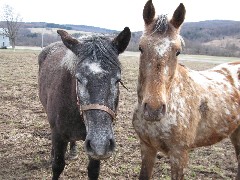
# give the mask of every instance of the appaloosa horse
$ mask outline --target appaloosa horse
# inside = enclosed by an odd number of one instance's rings
[[[125,50],[129,42],[131,35],[130,29],[127,26],[119,35],[112,39],[102,36],[96,36],[84,37],[78,40],[72,37],[66,32],[62,30],[57,31],[63,41],[48,45],[39,55],[39,94],[40,100],[46,111],[52,134],[52,152],[53,158],[52,167],[53,175],[52,179],[58,179],[65,166],[65,155],[68,143],[71,142],[71,147],[74,146],[74,142],[78,140],[85,140],[85,150],[89,156],[88,173],[89,179],[98,179],[101,159],[105,159],[110,157],[115,148],[115,141],[113,131],[113,121],[115,120],[119,97],[119,82],[121,82],[121,69],[118,55]]]
[[[151,0],[149,0],[145,5],[143,12],[143,17],[145,24],[145,29],[140,41],[139,48],[141,52],[140,59],[138,86],[138,103],[134,112],[133,119],[133,125],[139,137],[140,141],[142,162],[140,175],[139,179],[145,180],[150,179],[157,151],[161,151],[170,158],[171,168],[171,178],[175,180],[183,179],[184,175],[184,171],[187,167],[189,150],[198,147],[211,145],[229,136],[235,148],[238,161],[238,168],[237,179],[240,179],[240,130],[239,126],[240,122],[240,62],[235,62],[223,64],[209,70],[203,71],[197,71],[191,70],[179,64],[177,58],[181,51],[183,40],[179,34],[181,24],[183,23],[185,16],[185,6],[181,3],[175,11],[170,21],[165,14],[155,17],[155,10]]]

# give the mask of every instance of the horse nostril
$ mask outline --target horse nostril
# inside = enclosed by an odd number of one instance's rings
[[[98,156],[103,156],[108,155],[109,152],[113,152],[115,148],[115,140],[113,139],[105,139],[107,140],[103,142],[99,142],[101,143],[95,141],[95,144],[93,140],[87,139],[85,142],[85,148],[88,154]]]
[[[91,146],[91,141],[90,140],[86,140],[86,149],[88,152],[92,152],[93,150]]]
[[[165,115],[166,111],[166,104],[162,104],[159,110],[162,115]]]
[[[147,103],[145,103],[144,106],[144,112],[146,113],[151,111],[151,109]]]
[[[114,139],[110,139],[109,142],[109,151],[114,151],[115,147],[115,143]]]
[[[148,103],[144,103],[144,108],[143,106],[144,114],[145,118],[152,121],[152,120],[156,120],[165,115],[166,113],[166,104],[164,104],[164,103],[159,106],[158,108],[154,109],[150,106],[149,105]]]

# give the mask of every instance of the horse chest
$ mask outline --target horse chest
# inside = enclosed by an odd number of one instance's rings
[[[177,122],[178,124],[176,117],[178,116],[169,116],[165,118],[164,118],[160,121],[153,122],[147,121],[143,118],[142,119],[141,113],[138,113],[140,109],[136,109],[134,113],[133,120],[133,125],[135,129],[135,130],[141,139],[155,147],[156,149],[160,150],[166,154],[168,153],[168,149],[170,149],[171,142],[176,140],[177,138],[179,144],[185,144],[184,142],[185,140],[181,138],[184,135],[180,133],[176,133],[177,128]]]
[[[143,115],[141,108],[139,107],[135,111],[133,121],[133,125],[140,138],[147,142],[155,147],[160,150],[165,149],[171,149],[171,144],[189,147],[202,146],[202,144],[207,144],[207,145],[215,143],[226,137],[226,135],[232,132],[238,125],[240,120],[238,107],[231,105],[231,107],[224,106],[220,107],[215,104],[220,104],[224,101],[220,98],[216,99],[214,98],[196,99],[193,104],[189,103],[188,98],[183,99],[177,98],[177,102],[173,103],[174,105],[168,107],[168,114],[163,118],[159,121],[152,122],[144,120]],[[161,148],[167,144],[169,147],[167,148]]]

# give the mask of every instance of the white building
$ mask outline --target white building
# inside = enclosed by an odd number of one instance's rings
[[[2,28],[0,28],[0,48],[5,48],[10,47],[10,45],[9,36],[8,38],[5,34],[4,36],[4,32]]]

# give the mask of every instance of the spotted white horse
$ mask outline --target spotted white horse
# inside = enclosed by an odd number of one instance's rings
[[[240,122],[240,62],[233,62],[220,65],[212,69],[204,71],[195,71],[183,66],[178,63],[177,57],[181,51],[183,41],[179,34],[181,24],[183,23],[185,16],[185,6],[181,3],[178,7],[170,20],[164,14],[155,18],[155,10],[151,0],[146,3],[143,12],[143,17],[145,24],[145,30],[140,40],[139,49],[141,51],[138,84],[138,103],[134,112],[133,119],[133,125],[140,139],[142,162],[140,175],[139,179],[145,180],[150,179],[157,151],[161,151],[170,158],[171,168],[171,177],[176,180],[183,179],[185,170],[188,162],[188,151],[196,147],[207,146],[216,143],[229,136],[235,148],[238,161],[238,168],[237,179],[240,179],[240,130],[239,126]]]

